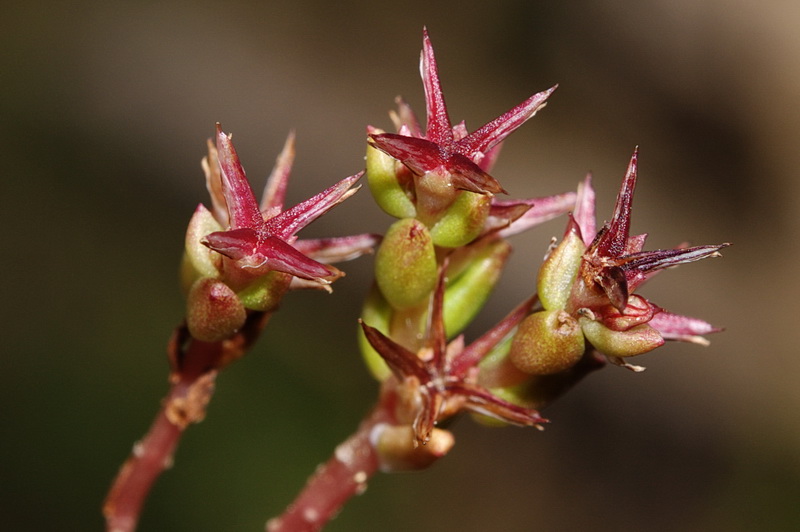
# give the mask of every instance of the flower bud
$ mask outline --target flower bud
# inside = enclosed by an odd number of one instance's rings
[[[216,278],[219,274],[222,257],[201,243],[202,238],[209,234],[223,229],[208,209],[201,204],[196,209],[190,221],[186,231],[184,256],[181,266],[181,283],[184,291],[188,292],[193,283],[198,279],[204,277]]]
[[[195,282],[189,291],[187,299],[187,310],[186,315],[187,325],[190,333],[195,339],[207,342],[215,342],[223,340],[231,336],[244,324],[246,317],[246,311],[240,300],[230,287],[219,281],[208,278],[204,278]]]
[[[508,358],[519,370],[532,375],[548,375],[561,372],[573,366],[582,356],[585,348],[583,334],[577,320],[565,312],[557,309],[537,312],[529,316],[521,323],[512,343]]]
[[[381,470],[385,472],[393,472],[419,470],[426,468],[439,458],[447,454],[454,444],[454,437],[449,431],[437,428],[432,429],[429,441],[424,445],[418,445],[415,438],[413,428],[409,425],[397,425],[378,424],[372,431],[370,438],[379,458]]]
[[[460,191],[455,200],[445,211],[441,217],[432,225],[430,231],[435,245],[453,248],[467,245],[480,235],[489,214],[491,199],[489,195],[476,193],[468,191]]]
[[[366,169],[368,184],[376,203],[389,215],[399,218],[407,218],[416,216],[415,206],[399,182],[397,170],[399,165],[395,159],[368,144],[366,155]]]
[[[595,347],[605,355],[615,357],[628,357],[646,353],[664,344],[664,339],[654,328],[646,324],[641,324],[624,331],[615,331],[608,328],[604,325],[587,317],[579,318],[580,326],[587,340]]]
[[[449,337],[461,332],[474,318],[483,306],[494,288],[502,273],[504,265],[511,251],[511,247],[505,240],[497,240],[480,248],[469,260],[468,264],[455,276],[448,281],[445,292],[444,303],[444,317],[445,327]]]
[[[537,283],[537,289],[540,300],[545,309],[552,310],[565,308],[575,281],[582,258],[586,248],[580,237],[573,231],[568,231],[561,243],[552,250],[546,258],[539,271]]]
[[[375,257],[375,275],[377,283],[386,300],[396,309],[406,309],[420,304],[433,292],[437,279],[437,266],[434,246],[428,229],[420,222],[412,218],[406,218],[396,222],[389,228]]]

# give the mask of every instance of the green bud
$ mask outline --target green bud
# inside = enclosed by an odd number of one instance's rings
[[[583,354],[585,348],[583,334],[577,320],[565,312],[557,309],[537,312],[529,316],[521,323],[515,336],[509,354],[509,359],[519,370],[532,375],[550,375],[564,371],[576,364]]]
[[[560,244],[553,249],[546,258],[539,271],[537,283],[538,297],[546,310],[564,309],[568,301],[586,248],[580,237],[573,231],[569,231]]]
[[[207,342],[216,342],[228,338],[244,325],[246,317],[246,312],[244,307],[233,290],[224,283],[210,278],[202,278],[195,282],[189,291],[187,299],[187,311],[186,315],[187,325],[190,333],[195,339]]]
[[[288,289],[291,282],[291,275],[281,272],[275,271],[271,271],[265,275],[260,276],[237,294],[244,307],[252,310],[266,312],[274,310],[278,305]]]
[[[446,288],[444,300],[444,321],[448,336],[453,336],[459,333],[472,321],[483,306],[493,290],[502,273],[506,261],[511,251],[511,247],[505,240],[497,240],[480,248],[476,254],[470,258],[468,264],[453,278],[449,279]]]
[[[475,193],[468,191],[460,191],[453,202],[444,213],[431,227],[430,231],[435,245],[452,248],[467,245],[479,236],[483,228],[489,213],[491,199],[489,195]]]
[[[369,188],[377,204],[389,215],[399,218],[407,218],[416,216],[416,208],[404,189],[399,183],[397,173],[397,161],[388,155],[373,147],[368,144],[366,156],[366,171]]]
[[[410,308],[423,302],[433,292],[437,279],[437,264],[434,246],[428,229],[420,222],[412,218],[406,218],[396,222],[389,228],[375,256],[375,275],[377,283],[386,300],[396,309]]]
[[[222,256],[200,243],[201,239],[210,233],[223,230],[222,226],[216,220],[211,212],[201,204],[196,209],[188,225],[185,240],[185,248],[184,255],[181,265],[181,284],[184,291],[188,293],[189,289],[196,280],[203,277],[215,278],[219,276],[219,269],[221,264]]]
[[[615,357],[628,357],[646,353],[664,344],[664,339],[654,328],[647,324],[642,324],[631,328],[625,331],[615,331],[608,328],[600,322],[586,317],[579,318],[580,326],[586,338],[595,347],[605,355]]]
[[[382,333],[388,336],[389,332],[392,309],[383,297],[377,287],[373,286],[368,295],[362,310],[361,319],[368,325],[377,329]],[[363,358],[371,374],[379,381],[383,381],[390,376],[391,370],[383,359],[367,340],[362,327],[358,326],[357,332],[358,344]]]

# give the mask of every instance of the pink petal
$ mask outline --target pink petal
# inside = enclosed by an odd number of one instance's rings
[[[505,237],[516,234],[566,213],[574,208],[576,200],[576,195],[573,191],[561,194],[524,200],[524,202],[534,204],[531,208],[507,227],[499,232],[500,236]],[[496,206],[501,207],[509,203],[494,200],[492,204],[493,211]],[[494,213],[490,210],[490,215]]]
[[[318,261],[326,264],[351,260],[368,253],[372,253],[374,248],[381,242],[381,236],[374,234],[361,234],[352,236],[317,239],[308,239],[298,240],[292,244],[300,252]]]
[[[433,49],[426,27],[423,32],[423,49],[421,54],[420,69],[425,94],[427,114],[427,121],[426,138],[437,144],[451,145],[453,141],[453,133],[441,87]]]
[[[293,236],[301,229],[332,208],[357,192],[358,188],[351,188],[354,183],[360,179],[364,171],[344,179],[331,187],[307,200],[267,220],[264,225],[264,231],[268,234],[287,240]]]
[[[258,229],[262,227],[264,222],[256,199],[249,184],[234,147],[229,136],[223,133],[221,126],[217,123],[217,149],[219,160],[224,194],[230,218],[230,225],[231,229],[250,228]]]
[[[592,175],[588,174],[582,183],[578,184],[577,196],[575,202],[575,208],[573,213],[573,217],[578,225],[584,242],[588,247],[596,234],[595,193],[591,183],[592,179]]]
[[[282,150],[276,160],[276,163],[267,181],[262,197],[260,208],[261,212],[280,212],[283,208],[288,181],[293,163],[295,158],[295,134],[293,130],[288,135]]]
[[[607,225],[608,231],[601,231],[602,237],[598,239],[596,245],[599,255],[607,257],[618,257],[624,254],[627,244],[630,226],[631,207],[637,179],[638,155],[638,146],[631,157],[621,189],[617,197],[614,213],[611,222]]]
[[[401,381],[410,376],[414,376],[422,383],[427,383],[430,379],[429,373],[425,366],[424,362],[414,353],[408,350],[395,342],[376,329],[359,320],[366,337],[370,344],[384,360],[397,378]]]
[[[545,105],[547,99],[557,87],[557,85],[534,95],[497,118],[489,122],[463,139],[457,142],[457,151],[472,158],[475,153],[484,153],[501,142],[530,118]]]
[[[715,327],[709,323],[700,319],[674,314],[663,311],[654,316],[649,325],[656,329],[665,339],[690,342],[703,345],[707,345],[708,341],[701,336],[722,331],[723,329]]]

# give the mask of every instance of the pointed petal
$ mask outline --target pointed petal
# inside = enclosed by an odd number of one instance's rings
[[[453,186],[459,189],[482,194],[496,194],[500,193],[507,194],[497,180],[483,170],[470,159],[458,153],[453,153],[446,161],[445,167],[450,174]]]
[[[661,311],[648,323],[661,334],[664,339],[669,340],[684,341],[708,346],[709,342],[701,336],[713,333],[720,332],[724,329],[715,327],[709,323],[700,319],[674,314],[665,311]]]
[[[254,255],[258,242],[258,234],[254,229],[248,228],[244,228],[225,231],[214,232],[205,236],[201,241],[202,244],[219,253],[234,260],[240,260],[246,257]]]
[[[284,272],[301,278],[315,281],[323,284],[327,284],[344,275],[342,272],[331,266],[322,264],[306,256],[282,240],[272,235],[260,241],[253,258],[254,264],[250,265],[246,264],[242,266],[255,268],[266,267],[272,270]]]
[[[228,211],[222,187],[222,181],[217,151],[214,142],[210,139],[207,140],[208,155],[202,159],[201,164],[205,174],[206,180],[206,187],[212,200],[212,210],[214,218],[224,227],[228,227]]]
[[[414,112],[409,104],[401,97],[397,95],[395,102],[398,108],[396,112],[390,112],[390,117],[398,133],[403,126],[407,128],[411,136],[418,137],[422,137],[423,133],[419,122]]]
[[[361,177],[364,171],[344,179],[331,187],[307,200],[281,213],[266,221],[264,225],[267,233],[278,237],[287,240],[293,236],[301,229],[332,208],[357,192],[359,187],[351,188]]]
[[[424,87],[427,115],[426,138],[434,143],[448,145],[453,143],[453,133],[441,87],[433,49],[426,27],[423,33],[423,48],[420,63],[420,71]]]
[[[639,252],[622,257],[619,262],[620,266],[625,272],[626,276],[646,275],[654,271],[704,259],[710,257],[721,257],[719,250],[731,244],[726,243],[718,245],[708,245],[682,248]]]
[[[260,208],[261,212],[267,212],[271,211],[280,212],[283,208],[288,181],[293,163],[295,158],[295,134],[293,130],[288,135],[282,150],[276,160],[276,163],[267,181],[262,197]]]
[[[492,394],[484,388],[468,383],[461,382],[456,384],[447,386],[447,391],[451,394],[466,398],[466,408],[473,411],[516,425],[529,426],[537,426],[548,421],[535,410],[522,407],[506,401]]]
[[[637,179],[638,155],[638,146],[631,157],[621,189],[617,197],[614,213],[611,222],[607,224],[608,230],[602,233],[602,237],[597,239],[594,245],[602,256],[611,257],[618,257],[624,254],[627,244],[630,226],[631,207]]]
[[[448,260],[445,259],[444,263],[440,269],[435,290],[434,289],[433,298],[428,327],[428,340],[433,351],[432,365],[440,374],[444,374],[445,370],[447,341],[443,315],[443,308],[445,281]]]
[[[427,140],[395,134],[385,133],[377,135],[369,135],[368,141],[371,145],[403,163],[411,170],[419,175],[432,171],[443,165],[442,155],[437,144]]]
[[[497,324],[472,343],[453,359],[450,365],[450,374],[456,377],[465,377],[470,368],[474,367],[510,332],[527,316],[534,304],[539,300],[534,296],[519,305]]]
[[[530,228],[550,220],[560,215],[567,213],[574,208],[576,200],[576,195],[573,191],[565,193],[551,196],[534,198],[529,200],[523,200],[524,203],[532,203],[533,205],[530,209],[517,219],[513,221],[510,226],[504,229],[499,232],[500,236],[505,237],[520,233]],[[501,207],[509,203],[494,200],[492,206],[494,210],[495,205]],[[489,215],[493,215],[492,210]]]
[[[397,378],[401,381],[410,376],[416,377],[422,383],[426,383],[431,379],[423,361],[414,353],[398,344],[376,329],[359,320],[361,326],[369,343],[378,353],[384,360]]]
[[[457,151],[471,158],[477,153],[484,153],[501,142],[545,105],[547,99],[557,87],[557,85],[547,90],[537,93],[497,118],[489,122],[463,139],[457,142]]]
[[[248,228],[212,233],[203,238],[202,243],[211,249],[231,259],[238,261],[240,268],[274,270],[290,274],[302,278],[326,284],[342,276],[342,272],[333,267],[324,265],[304,255],[288,244],[276,237],[259,238],[257,231]]]
[[[592,175],[588,174],[584,180],[578,186],[577,194],[573,216],[580,229],[580,230],[585,245],[589,246],[596,233],[595,193],[591,183],[592,179]]]
[[[327,264],[352,260],[364,254],[372,253],[374,249],[381,241],[381,235],[363,234],[344,237],[338,237],[319,239],[308,239],[298,240],[292,244],[297,250],[317,261]]]
[[[217,150],[219,159],[222,181],[222,188],[230,218],[230,225],[231,229],[250,228],[257,229],[263,227],[263,219],[255,197],[249,184],[230,137],[222,131],[221,126],[217,123]]]

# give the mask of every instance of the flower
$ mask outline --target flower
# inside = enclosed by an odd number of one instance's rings
[[[472,133],[468,133],[463,123],[453,127],[451,123],[441,88],[434,52],[427,31],[424,30],[420,69],[425,91],[427,118],[426,133],[422,134],[417,121],[407,104],[401,100],[398,121],[401,125],[399,134],[382,133],[369,135],[369,141],[371,145],[400,161],[419,177],[431,174],[457,189],[483,194],[493,194],[505,191],[487,171],[494,159],[495,150],[503,140],[544,106],[547,99],[556,87],[537,93],[499,117],[489,122]]]
[[[410,423],[417,443],[427,443],[437,422],[450,417],[463,410],[477,412],[512,424],[537,427],[547,421],[535,410],[518,406],[496,396],[478,383],[478,364],[524,317],[530,310],[533,300],[526,301],[493,328],[471,344],[465,348],[463,334],[447,344],[443,313],[445,265],[441,270],[434,295],[429,324],[424,347],[418,352],[413,352],[389,338],[378,330],[360,321],[367,340],[386,362],[395,377],[401,398],[396,416],[398,420]]]
[[[631,207],[638,174],[638,147],[632,155],[616,203],[612,218],[595,234],[594,197],[590,175],[579,188],[575,211],[571,217],[563,241],[551,250],[539,272],[538,291],[544,310],[529,317],[521,325],[510,354],[511,362],[524,371],[563,371],[581,356],[583,338],[613,362],[635,370],[643,369],[624,363],[622,358],[647,352],[663,344],[666,339],[708,344],[701,336],[721,330],[702,320],[670,313],[634,292],[644,282],[663,269],[720,255],[719,251],[730,244],[707,245],[643,251],[647,234],[630,235]],[[568,345],[574,356],[568,360],[563,357],[563,345]]]
[[[531,208],[531,200],[494,204],[493,195],[506,192],[495,178],[488,173],[499,152],[501,142],[545,105],[548,98],[556,87],[535,94],[517,106],[469,134],[463,122],[452,126],[442,92],[434,52],[426,29],[424,30],[420,69],[425,91],[427,118],[427,130],[423,133],[416,116],[406,102],[398,98],[398,112],[391,114],[399,133],[387,133],[368,126],[367,176],[370,188],[378,204],[389,214],[399,218],[415,217],[428,226],[436,246],[452,248],[463,246],[484,234],[507,226]],[[574,199],[570,193],[562,198],[560,203],[569,205],[556,214],[570,210]]]
[[[203,161],[207,185],[212,201],[211,211],[199,204],[187,228],[184,257],[181,271],[182,283],[187,295],[187,325],[193,338],[211,342],[228,338],[242,326],[249,311],[268,312],[274,310],[289,288],[315,287],[330,290],[329,283],[345,274],[326,263],[354,258],[372,249],[379,239],[376,235],[367,234],[327,239],[299,240],[296,233],[320,216],[355,193],[359,187],[353,187],[362,174],[351,176],[309,199],[287,210],[282,209],[294,154],[294,136],[290,135],[269,179],[260,206],[256,201],[230,137],[217,124],[216,143],[208,142],[208,156]]]
[[[217,148],[222,186],[222,193],[227,207],[230,229],[207,234],[201,242],[207,247],[235,261],[237,267],[255,274],[270,271],[277,271],[322,284],[328,284],[344,274],[338,270],[310,258],[292,245],[297,240],[296,233],[334,206],[348,198],[359,189],[351,187],[363,174],[348,177],[319,194],[285,211],[281,211],[288,170],[279,169],[273,182],[269,184],[261,208],[257,203],[230,138],[217,125]],[[303,245],[307,249],[313,249],[314,245]]]

